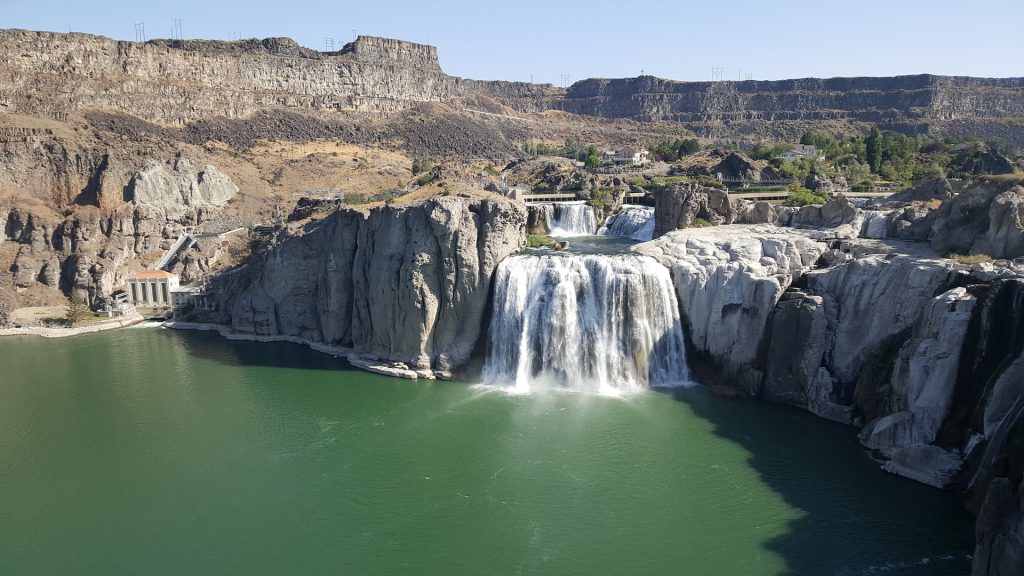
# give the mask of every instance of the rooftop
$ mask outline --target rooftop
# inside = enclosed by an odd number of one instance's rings
[[[177,275],[161,270],[141,270],[132,274],[131,279],[145,280],[158,279],[165,279],[177,277]]]

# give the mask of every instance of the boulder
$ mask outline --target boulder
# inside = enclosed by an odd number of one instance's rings
[[[942,205],[936,212],[930,241],[932,248],[941,253],[983,254],[1000,259],[1011,259],[1024,256],[1024,185],[1016,181],[984,181],[973,185]]]
[[[856,219],[860,211],[851,201],[844,196],[840,195],[833,198],[823,205],[808,205],[800,207],[792,217],[790,222],[791,226],[825,228],[832,228],[851,223]]]
[[[841,176],[830,177],[821,175],[816,173],[811,173],[805,178],[803,186],[811,190],[817,192],[826,192],[830,194],[836,194],[850,191],[849,185],[845,177]]]
[[[762,201],[758,202],[752,202],[745,200],[741,200],[733,204],[735,215],[735,223],[740,224],[764,224],[775,223],[779,218],[776,208],[767,202]]]
[[[655,238],[670,231],[689,227],[699,219],[714,225],[734,223],[735,214],[727,192],[719,189],[684,183],[654,193],[655,205]]]
[[[900,207],[916,202],[932,202],[936,201],[943,202],[953,197],[953,190],[946,178],[936,178],[927,180],[914,187],[902,191],[884,198],[871,199],[865,205],[874,206]]]

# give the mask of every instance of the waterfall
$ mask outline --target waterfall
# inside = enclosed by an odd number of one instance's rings
[[[864,238],[879,239],[884,239],[888,237],[888,217],[891,211],[864,210],[863,215],[863,223],[860,232],[860,237]]]
[[[574,255],[514,256],[503,260],[496,271],[494,300],[484,375],[485,383],[525,392],[540,386],[610,394],[639,391],[648,388],[688,383],[684,343],[676,297],[668,270],[649,257],[631,254],[612,255]]]
[[[597,224],[594,208],[581,201],[547,204],[537,206],[546,216],[550,235],[560,237],[584,236],[595,235]]]
[[[654,208],[645,206],[624,204],[616,213],[611,216],[598,232],[599,235],[609,235],[629,238],[640,241],[652,241],[655,226],[654,213]]]

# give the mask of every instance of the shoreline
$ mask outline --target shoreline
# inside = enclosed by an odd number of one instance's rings
[[[119,319],[106,320],[75,327],[45,327],[41,326],[29,327],[8,328],[0,329],[0,337],[9,336],[36,336],[50,339],[70,337],[79,335],[106,331],[129,327],[146,321],[147,320],[136,312]]]
[[[259,342],[285,342],[303,345],[316,351],[346,360],[353,367],[369,372],[387,376],[411,380],[420,380],[451,379],[451,375],[430,370],[415,370],[399,367],[368,357],[361,356],[350,348],[329,345],[295,336],[278,335],[268,336],[236,332],[229,326],[222,324],[166,321],[161,324],[161,328],[181,330],[212,331],[229,340]]]

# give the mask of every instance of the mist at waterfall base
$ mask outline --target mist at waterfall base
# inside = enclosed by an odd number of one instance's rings
[[[7,336],[0,344],[0,574],[50,575],[181,574],[447,576],[498,574],[833,576],[884,574],[943,576],[968,573],[972,523],[960,498],[881,471],[850,428],[824,421],[804,412],[767,403],[724,400],[699,387],[672,388],[672,394],[642,393],[618,399],[589,394],[509,395],[460,383],[397,380],[352,369],[344,361],[295,344],[232,341],[212,334],[144,328],[115,331],[58,340]]]

